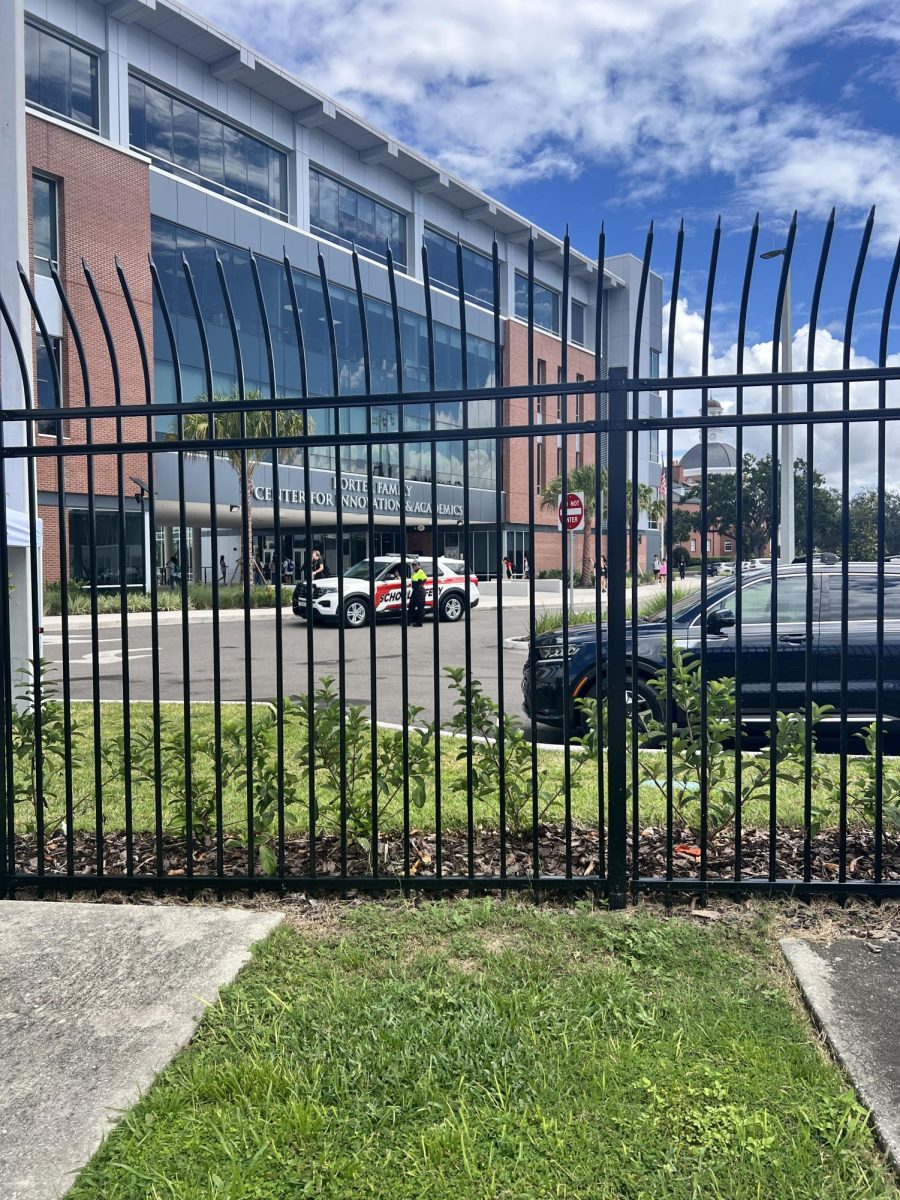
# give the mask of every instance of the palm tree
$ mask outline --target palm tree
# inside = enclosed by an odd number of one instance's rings
[[[583,530],[583,546],[580,582],[583,587],[590,586],[593,567],[593,559],[591,538],[596,511],[597,478],[593,463],[574,468],[567,472],[567,486],[569,491],[584,493],[585,515]],[[558,510],[561,493],[561,478],[557,477],[545,486],[541,493],[540,504],[542,509]],[[605,469],[601,467],[599,471],[599,483],[602,503],[602,494],[606,491],[607,481]]]
[[[214,437],[231,440],[265,439],[272,437],[272,411],[261,407],[243,413],[229,409],[213,416]],[[246,455],[245,479],[245,500],[247,512],[248,550],[247,560],[253,569],[253,482],[255,471],[262,459],[254,456],[253,451],[232,448],[222,452],[240,481],[243,464],[241,455]],[[275,437],[301,438],[306,428],[306,423],[302,414],[294,409],[281,409],[276,414]],[[210,437],[209,413],[198,411],[183,414],[183,438],[187,441],[204,441]],[[279,462],[290,462],[293,456],[293,448],[285,447],[277,451]],[[232,402],[238,399],[236,393],[217,393],[213,397],[214,402]],[[255,388],[245,393],[247,402],[262,402],[262,394]],[[205,452],[198,449],[187,453],[198,457]],[[240,562],[243,566],[245,548],[242,542]],[[205,401],[207,396],[201,395],[197,400]]]
[[[649,521],[657,523],[665,518],[666,505],[665,501],[652,486],[644,483],[637,483],[637,499],[638,513],[643,512]],[[631,483],[629,479],[626,483],[626,518],[629,528],[629,533],[633,536],[634,531],[632,527],[632,496]]]

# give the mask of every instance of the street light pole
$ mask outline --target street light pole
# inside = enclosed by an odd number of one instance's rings
[[[780,433],[780,519],[778,529],[778,557],[781,564],[791,564],[795,556],[794,458],[794,430],[792,424],[783,424]],[[781,322],[781,358],[782,372],[792,373],[791,269],[790,265],[787,274]],[[793,413],[792,385],[788,382],[781,386],[780,411],[784,413]],[[785,253],[785,248],[764,252],[760,258],[769,259],[780,257]]]

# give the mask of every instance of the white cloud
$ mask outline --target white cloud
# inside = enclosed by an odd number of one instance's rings
[[[674,368],[676,375],[701,375],[702,363],[703,317],[681,298],[677,308]],[[865,422],[851,427],[848,481],[851,492],[875,486],[877,479],[877,422]],[[842,437],[841,426],[830,424],[814,427],[813,458],[815,469],[825,476],[831,486],[842,487]],[[815,370],[833,370],[843,368],[844,342],[827,330],[819,329],[815,335]],[[886,421],[886,485],[900,488],[900,423]],[[774,346],[770,340],[755,342],[745,348],[744,372],[750,374],[771,372]],[[837,383],[817,384],[811,401],[814,410],[836,412],[843,406],[843,386]],[[709,375],[734,374],[737,368],[737,343],[719,349],[710,342]],[[868,382],[851,385],[849,396],[851,409],[878,407],[878,383]],[[771,430],[745,430],[743,450],[761,456],[771,452]],[[763,412],[772,410],[771,388],[744,391],[744,412]],[[809,327],[805,324],[792,337],[793,370],[806,369]],[[680,416],[699,414],[701,406],[699,393],[684,392],[675,401],[675,413]],[[710,394],[720,401],[726,414],[735,412],[736,398],[732,389],[714,389]],[[794,436],[794,457],[806,458],[806,425],[797,425]],[[876,366],[874,360],[859,353],[851,346],[849,365],[853,370]],[[793,410],[805,411],[810,407],[806,386],[793,389]],[[675,441],[676,457],[698,440],[694,431],[681,434]],[[891,382],[886,389],[886,404],[892,408],[900,407],[900,385]],[[888,367],[900,368],[900,354],[891,354],[887,359]],[[734,443],[734,427],[722,431],[723,440]],[[666,328],[670,313],[666,304],[663,317]]]
[[[734,181],[739,198],[779,213],[801,205],[810,216],[826,213],[834,203],[856,217],[873,202],[883,206],[877,234],[880,247],[892,247],[900,230],[900,137],[859,129],[836,87],[833,111],[801,100],[806,80],[798,51],[838,46],[862,30],[888,47],[897,27],[885,21],[880,0],[823,0],[798,12],[795,0],[576,0],[563,5],[527,0],[304,0],[193,0],[196,7],[255,46],[467,178],[488,188],[510,186],[529,178],[571,175],[588,163],[609,163],[633,177],[635,187],[655,195],[666,181],[712,170]]]

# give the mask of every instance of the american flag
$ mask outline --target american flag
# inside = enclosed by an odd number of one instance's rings
[[[658,488],[661,499],[665,497],[667,492],[667,473],[664,467],[661,470]]]

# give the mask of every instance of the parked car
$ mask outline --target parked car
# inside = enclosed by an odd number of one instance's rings
[[[312,584],[310,600],[308,580],[301,580],[293,590],[292,607],[296,616],[306,619],[311,609],[315,619],[336,621],[342,616],[344,625],[353,628],[365,626],[373,617],[398,617],[403,613],[403,589],[401,579],[404,565],[399,555],[375,557],[374,562],[374,592],[371,585],[370,561],[366,559],[360,561],[344,574],[341,597],[337,577],[321,577]],[[439,557],[437,562],[439,618],[453,623],[463,617],[467,607],[475,609],[480,599],[477,576],[470,574],[466,585],[463,563]],[[427,574],[425,606],[426,612],[434,610],[434,560],[420,556],[420,564]],[[405,566],[407,605],[411,592],[411,565],[408,557]]]
[[[704,622],[706,631],[706,665],[709,678],[735,677],[737,645],[735,615],[737,586],[741,588],[741,695],[743,715],[748,722],[768,720],[772,690],[777,708],[786,711],[804,709],[808,682],[814,702],[841,708],[842,565],[813,564],[811,678],[807,682],[807,566],[778,567],[776,645],[772,656],[772,578],[769,570],[756,571],[709,585],[705,608],[697,591],[672,607],[672,645],[699,656]],[[571,626],[568,635],[568,695],[564,693],[563,642],[561,630],[535,637],[523,674],[524,710],[538,723],[562,726],[564,706],[568,705],[570,727],[577,728],[580,716],[575,699],[595,695],[597,678],[596,625]],[[851,563],[847,565],[848,650],[844,666],[848,716],[858,725],[873,719],[876,709],[877,602],[878,584],[876,563]],[[627,645],[629,681],[633,658],[637,659],[637,707],[655,719],[662,715],[660,700],[648,682],[666,662],[667,632],[665,614],[638,622],[636,644],[628,624]],[[881,658],[883,713],[886,719],[900,719],[900,564],[884,564],[884,638]],[[605,669],[606,625],[601,626],[601,672]],[[531,664],[534,658],[534,703],[531,699]]]
[[[707,563],[707,574],[710,576],[717,576],[734,575],[736,571],[735,563],[732,561],[721,561],[717,562],[711,562]]]

